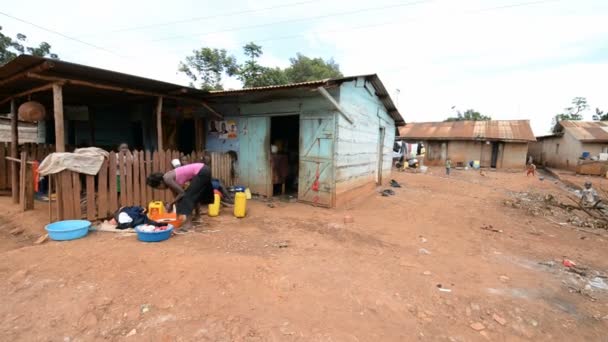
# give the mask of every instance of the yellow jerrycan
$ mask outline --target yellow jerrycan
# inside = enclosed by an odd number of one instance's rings
[[[220,209],[220,195],[218,194],[214,194],[214,203],[208,205],[208,215],[212,217],[215,217],[219,215]]]
[[[164,203],[161,201],[151,201],[153,202],[149,202],[148,209],[148,213],[149,217],[158,216],[163,215],[165,211]]]
[[[242,218],[245,217],[246,213],[247,195],[243,192],[238,192],[235,194],[234,209],[234,216],[238,218]]]

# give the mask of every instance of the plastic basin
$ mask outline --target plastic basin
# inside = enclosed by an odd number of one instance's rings
[[[134,228],[136,232],[139,240],[145,242],[158,242],[166,240],[170,238],[173,230],[173,225],[169,224],[167,229],[163,231],[149,232],[144,232],[139,230],[140,225]]]
[[[150,219],[157,222],[166,223],[171,225],[175,228],[179,228],[182,224],[182,221],[178,219],[176,213],[164,213],[162,214],[148,215]]]
[[[52,240],[64,241],[65,240],[72,240],[76,239],[81,238],[87,235],[92,222],[84,220],[66,220],[52,223],[45,226],[45,230],[48,232],[49,236]]]

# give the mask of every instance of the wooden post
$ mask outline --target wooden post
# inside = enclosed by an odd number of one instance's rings
[[[19,189],[20,197],[19,202],[21,206],[22,211],[30,210],[33,209],[33,191],[32,176],[31,167],[28,167],[27,160],[27,152],[23,151],[25,152],[21,152],[20,167],[20,184]],[[31,196],[31,198],[28,197]]]
[[[56,152],[65,152],[65,145],[64,124],[63,105],[62,90],[62,86],[58,84],[52,84],[53,94],[54,113],[55,129],[55,138]]]
[[[160,151],[164,150],[163,145],[163,137],[162,118],[162,114],[163,98],[164,97],[160,96],[158,98],[156,111],[157,129],[157,149]]]
[[[11,101],[11,146],[10,155],[13,159],[18,157],[18,116],[17,112],[16,103],[13,98]],[[15,162],[11,162],[11,186],[12,202],[15,204],[19,203],[19,199],[20,195],[19,191],[18,170],[18,166]]]

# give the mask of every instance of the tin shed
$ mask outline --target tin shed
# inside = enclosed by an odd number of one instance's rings
[[[377,184],[390,176],[392,164],[392,149],[397,125],[405,123],[377,75],[365,75],[335,79],[307,82],[295,84],[212,92],[206,99],[211,107],[225,117],[222,121],[207,124],[206,150],[221,152],[234,151],[238,156],[239,180],[255,193],[266,196],[292,192],[299,201],[327,207],[341,206],[371,193]]]
[[[426,147],[427,154],[424,159],[424,163],[428,165],[444,165],[446,158],[450,158],[455,165],[465,165],[471,161],[479,160],[481,167],[485,167],[509,169],[517,169],[525,166],[528,149],[528,144],[536,141],[528,120],[491,120],[489,121],[463,121],[410,123],[399,129],[399,139],[410,142],[423,142]]]

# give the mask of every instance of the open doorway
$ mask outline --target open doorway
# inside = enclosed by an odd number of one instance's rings
[[[297,197],[298,189],[299,158],[300,124],[300,119],[297,114],[292,116],[280,116],[271,118],[271,132],[270,136],[271,150],[271,154],[272,190],[272,196],[283,195],[288,195]]]
[[[492,147],[491,164],[491,168],[496,168],[497,166],[498,157],[499,149],[499,143],[497,142],[492,142]]]
[[[195,125],[193,119],[185,119],[178,122],[177,133],[177,145],[178,151],[182,152],[187,155],[192,153],[195,149]]]

